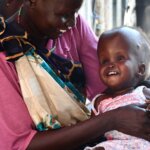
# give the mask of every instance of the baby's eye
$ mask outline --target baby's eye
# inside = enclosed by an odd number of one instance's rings
[[[109,63],[109,60],[107,59],[103,59],[105,60],[101,60],[100,63],[101,65],[105,65]]]
[[[117,58],[117,61],[123,61],[127,59],[125,57],[120,55],[121,56],[117,56],[116,60]]]

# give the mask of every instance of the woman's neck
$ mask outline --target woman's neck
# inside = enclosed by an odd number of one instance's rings
[[[46,41],[47,43],[48,37],[45,36],[41,33],[40,33],[30,18],[24,7],[22,6],[18,12],[15,16],[14,18],[13,16],[13,20],[16,20],[19,25],[24,30],[28,33],[30,40],[34,39],[34,41],[36,41],[38,43],[43,43],[45,46]]]
[[[11,16],[7,19],[6,18],[6,22],[10,23],[11,22],[15,20],[16,20],[17,16],[18,16],[19,10],[17,11]]]

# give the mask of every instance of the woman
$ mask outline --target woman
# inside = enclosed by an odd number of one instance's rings
[[[36,130],[22,97],[22,94],[16,72],[16,68],[14,64],[14,60],[19,60],[23,58],[11,57],[13,52],[18,54],[18,50],[16,53],[16,41],[11,40],[13,47],[12,45],[11,49],[7,43],[2,45],[11,50],[0,53],[0,68],[1,96],[0,100],[1,102],[0,121],[1,125],[0,129],[1,133],[0,137],[0,148],[5,150],[20,149],[38,150],[51,149],[57,150],[62,149],[68,150],[75,149],[79,149],[83,145],[89,142],[94,140],[107,131],[112,130],[117,130],[129,134],[149,139],[149,134],[150,130],[149,125],[150,122],[146,115],[145,110],[140,108],[136,106],[128,106],[118,109],[114,111],[110,111],[103,115],[95,117],[86,121],[82,122],[72,126],[61,128],[57,130],[51,130],[40,132]],[[12,16],[7,22],[8,28],[11,32],[1,33],[2,37],[10,34],[14,34],[15,31],[20,33],[22,30],[26,30],[29,36],[26,42],[31,44],[35,46],[39,49],[45,50],[45,46],[49,38],[55,39],[62,34],[62,30],[68,30],[68,26],[73,26],[75,22],[74,14],[80,7],[82,3],[82,0],[24,0],[23,5],[21,16],[16,16],[13,20]],[[39,54],[46,60],[42,52],[38,51]],[[17,3],[17,0],[13,0],[14,3]],[[7,57],[10,61],[5,61]],[[21,68],[24,68],[23,64]],[[13,22],[13,25],[10,24]]]

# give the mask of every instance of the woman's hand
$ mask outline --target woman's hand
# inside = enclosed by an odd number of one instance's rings
[[[147,108],[145,109],[150,110],[150,100],[146,100]]]
[[[143,138],[149,141],[150,141],[150,111],[149,111],[136,105],[129,105],[127,106],[121,107],[113,111],[116,113],[114,115],[115,129],[121,132],[138,137]]]

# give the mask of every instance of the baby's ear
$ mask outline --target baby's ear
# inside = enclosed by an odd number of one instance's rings
[[[138,76],[141,77],[145,76],[145,71],[146,67],[144,63],[139,64],[139,65],[138,69],[139,67]]]

